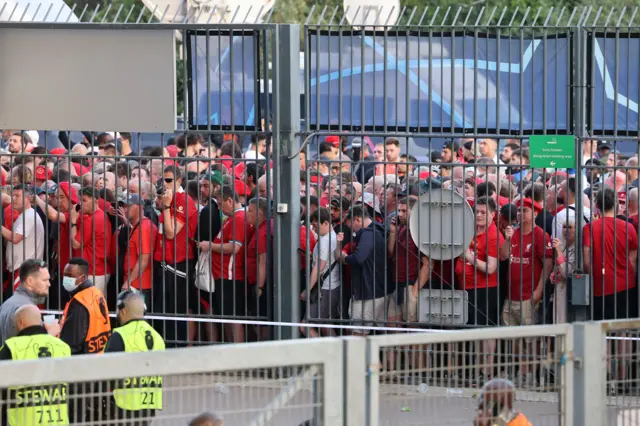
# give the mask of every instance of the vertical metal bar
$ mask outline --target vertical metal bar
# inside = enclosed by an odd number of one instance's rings
[[[275,195],[278,213],[275,218],[275,280],[277,284],[276,293],[276,322],[297,322],[299,318],[299,296],[300,292],[299,271],[299,256],[291,256],[290,253],[298,253],[300,222],[300,197],[299,193],[300,171],[297,155],[299,145],[298,140],[300,132],[300,112],[299,57],[300,29],[299,25],[278,25],[274,37],[274,65],[273,74],[276,82],[274,90],[275,101],[274,140],[277,185]],[[277,331],[278,338],[296,338],[298,334],[298,327],[285,327]]]

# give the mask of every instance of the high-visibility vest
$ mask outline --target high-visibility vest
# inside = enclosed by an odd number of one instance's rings
[[[518,413],[518,414],[515,419],[511,420],[508,424],[508,426],[532,426],[530,422],[528,420],[522,413]]]
[[[95,286],[91,286],[80,291],[75,294],[65,307],[61,323],[63,328],[66,322],[69,307],[73,300],[75,300],[84,306],[87,310],[89,314],[89,325],[85,341],[85,351],[90,354],[102,352],[111,333],[111,326],[106,302],[104,296]]]
[[[20,387],[9,388],[9,399],[7,412],[9,426],[53,425],[69,425],[67,401],[67,383],[61,383],[38,386]],[[18,336],[6,340],[5,345],[10,349],[13,360],[35,360],[41,358],[58,358],[71,356],[71,351],[69,346],[58,338],[45,334]]]
[[[121,409],[133,411],[144,410],[161,410],[163,406],[162,397],[162,376],[148,376],[146,377],[128,378],[119,384],[117,388],[113,390],[113,394],[116,406]],[[149,324],[142,320],[134,320],[121,327],[114,329],[113,332],[119,334],[124,342],[125,352],[133,353],[137,352],[162,351],[166,348],[163,338]]]

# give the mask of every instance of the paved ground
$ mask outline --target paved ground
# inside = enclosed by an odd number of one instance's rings
[[[290,382],[286,380],[244,379],[225,378],[206,376],[165,379],[164,410],[153,422],[154,426],[184,425],[197,413],[204,411],[215,411],[223,415],[226,426],[248,426],[280,392]],[[382,385],[380,391],[380,426],[438,425],[469,426],[475,414],[475,389],[465,389],[429,388],[426,393],[420,393],[416,387],[400,385]],[[556,393],[519,392],[517,407],[526,413],[532,423],[537,426],[560,426],[562,417],[561,409]],[[308,382],[284,407],[273,412],[274,417],[264,425],[297,426],[313,416],[314,407],[311,387]],[[609,408],[607,425],[630,426],[640,424],[640,415],[634,410],[627,410],[625,414],[631,419],[621,423],[616,420],[623,407],[630,408],[640,407],[640,398],[619,399]],[[227,384],[220,386],[221,381]]]

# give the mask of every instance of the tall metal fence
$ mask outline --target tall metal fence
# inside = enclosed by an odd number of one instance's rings
[[[637,360],[633,352],[624,353],[619,349],[623,336],[631,347],[636,343],[637,321],[614,321],[410,334],[363,337],[352,337],[257,343],[171,350],[145,354],[112,354],[80,356],[66,359],[8,362],[0,363],[0,389],[12,388],[11,394],[0,403],[0,415],[34,395],[39,395],[53,383],[67,385],[66,399],[74,424],[98,425],[129,424],[133,419],[114,418],[112,393],[127,378],[155,378],[161,389],[162,409],[139,414],[134,421],[152,424],[185,424],[204,411],[223,417],[225,425],[403,425],[433,423],[449,425],[471,424],[479,413],[480,389],[465,379],[468,370],[489,368],[506,377],[516,370],[544,370],[547,382],[516,382],[514,410],[521,412],[535,425],[631,425],[637,422]],[[511,357],[506,351],[491,359],[473,360],[481,343],[492,340],[508,345],[530,344],[541,349],[536,355]],[[447,363],[448,347],[458,345],[468,349],[457,352],[458,358],[454,366]],[[617,368],[627,370],[626,380],[610,381],[610,370]],[[413,376],[414,380],[407,383],[402,376]],[[386,362],[396,356],[397,364]],[[612,385],[621,387],[612,394]],[[458,374],[457,379],[446,372]]]
[[[215,13],[195,9],[161,23],[145,9],[101,9],[80,11],[78,24],[51,10],[46,14],[59,22],[1,22],[2,30],[75,30],[133,34],[154,30],[176,34],[175,97],[180,124],[174,133],[138,132],[134,129],[67,129],[33,133],[2,122],[6,152],[2,152],[4,187],[3,301],[12,294],[20,261],[35,256],[48,262],[52,282],[46,308],[59,313],[71,297],[62,284],[65,266],[72,257],[85,257],[92,281],[104,291],[109,311],[113,311],[117,294],[130,285],[144,291],[155,326],[172,346],[271,339],[310,335],[400,333],[419,328],[447,329],[503,325],[560,324],[575,320],[637,317],[637,255],[638,85],[636,11],[586,8],[514,11],[484,8],[403,9],[380,17],[376,24],[357,25],[357,12],[315,7],[303,25],[269,22],[224,23]],[[8,187],[37,186],[31,203],[39,215],[20,220],[26,197]],[[26,222],[33,222],[34,250],[19,241]],[[363,227],[374,231],[372,245],[359,247]],[[144,213],[130,208],[129,194],[141,195]],[[478,345],[465,343],[438,351],[463,352]],[[513,351],[508,345],[488,347],[491,354]],[[142,215],[156,225],[135,227]],[[113,102],[123,108],[136,100],[123,98]],[[475,370],[463,379],[473,381],[485,373]],[[334,248],[339,245],[346,257],[342,265]],[[113,67],[108,57],[95,68]],[[131,86],[144,86],[148,79],[138,78]]]

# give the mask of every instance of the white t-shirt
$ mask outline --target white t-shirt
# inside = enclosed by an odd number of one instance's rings
[[[42,220],[36,212],[34,208],[29,208],[19,215],[14,222],[12,229],[14,234],[23,235],[23,239],[17,244],[8,241],[6,247],[6,255],[7,267],[9,271],[16,271],[26,259],[44,259],[45,243],[45,231]]]
[[[324,236],[320,237],[316,244],[313,255],[313,266],[317,265],[323,259],[326,263],[320,274],[319,280],[321,280],[323,275],[331,268],[332,264],[335,260],[335,250],[338,244],[337,237],[333,230]],[[324,290],[331,290],[340,286],[340,276],[339,265],[336,265],[331,272],[323,282],[316,284],[321,286],[320,288]]]
[[[583,206],[582,216],[578,222],[576,219],[575,202],[567,208],[565,208],[558,212],[554,217],[552,230],[553,232],[552,238],[556,238],[561,239],[566,233],[564,226],[567,221],[567,218],[572,219],[576,227],[576,232],[580,232],[587,223],[585,219],[592,220],[590,209]]]
[[[244,153],[244,158],[247,159],[261,160],[265,160],[265,157],[254,150],[249,150]]]

